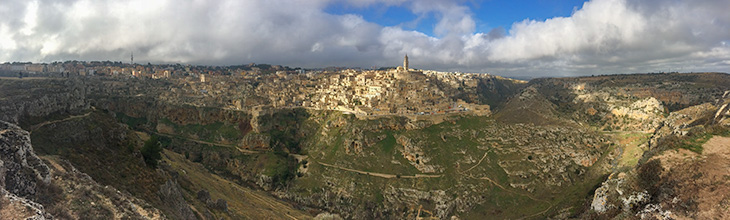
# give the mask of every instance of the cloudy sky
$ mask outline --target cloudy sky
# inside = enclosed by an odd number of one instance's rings
[[[730,0],[503,0],[201,0],[0,0],[0,62],[26,61],[47,62],[71,60],[107,60],[128,62],[132,52],[137,63],[182,63],[212,65],[231,65],[255,62],[301,67],[347,66],[368,68],[399,65],[404,54],[408,54],[413,68],[468,72],[483,72],[508,76],[559,76],[668,71],[730,71]]]

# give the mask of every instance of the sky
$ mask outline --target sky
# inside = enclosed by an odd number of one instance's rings
[[[399,66],[407,53],[412,68],[446,71],[491,73],[496,75],[530,77],[659,72],[694,72],[707,71],[730,72],[730,1],[723,0],[381,0],[81,0],[0,0],[0,62],[49,62],[72,60],[128,62],[133,52],[136,63],[175,63],[201,65],[230,65],[262,63],[311,68],[332,66],[372,68]]]

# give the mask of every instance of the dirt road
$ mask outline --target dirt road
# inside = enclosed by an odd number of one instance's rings
[[[444,175],[438,174],[439,175],[425,174],[420,174],[401,176],[391,174],[387,174],[374,172],[369,172],[365,171],[346,168],[321,162],[315,162],[317,163],[324,166],[334,168],[351,172],[354,172],[366,175],[374,176],[388,179],[393,178],[402,178],[406,179],[421,178],[438,178],[443,176]]]
[[[91,111],[87,113],[82,115],[76,115],[70,116],[66,118],[58,120],[47,121],[34,125],[32,125],[29,132],[31,133],[35,130],[46,125],[62,122],[85,117],[89,116],[93,111]]]

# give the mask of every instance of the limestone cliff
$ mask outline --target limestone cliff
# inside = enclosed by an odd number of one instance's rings
[[[19,83],[11,81],[0,82],[0,94],[3,94],[0,100],[0,120],[17,124],[35,118],[45,117],[54,113],[62,112],[65,113],[77,113],[91,108],[86,96],[87,92],[87,87],[82,81],[76,80],[46,80],[41,82],[27,82]]]
[[[17,126],[0,120],[0,217],[11,219],[83,219],[96,218],[119,219],[165,219],[164,215],[158,210],[149,206],[146,202],[135,198],[108,186],[101,186],[87,175],[80,172],[67,162],[60,159],[51,157],[43,159],[36,155],[31,144],[29,133]]]
[[[5,205],[0,206],[0,212],[5,216],[11,216],[20,218],[39,219],[52,218],[41,205],[28,199],[36,196],[39,185],[44,184],[50,184],[51,178],[49,169],[33,151],[28,133],[17,126],[0,120],[0,196],[1,194],[0,203]],[[26,211],[18,207],[27,207]]]

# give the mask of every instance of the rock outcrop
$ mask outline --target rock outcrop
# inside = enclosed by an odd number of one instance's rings
[[[21,122],[24,117],[44,117],[57,112],[64,112],[77,113],[91,108],[86,96],[86,91],[87,87],[81,81],[73,80],[46,80],[35,85],[31,85],[20,83],[15,84],[9,83],[1,87],[0,93],[5,97],[0,100],[0,120],[17,124]]]
[[[160,196],[162,200],[168,203],[174,210],[179,219],[191,220],[195,220],[197,219],[187,203],[183,197],[182,193],[180,189],[180,185],[174,180],[168,180],[165,184],[160,187]]]
[[[37,194],[38,185],[50,183],[50,174],[49,169],[33,151],[28,133],[17,126],[4,121],[0,121],[0,194],[2,197],[0,201],[3,205],[0,208],[0,212],[5,216],[11,216],[20,218],[37,219],[43,219],[50,218],[50,215],[46,213],[42,205],[29,200],[28,198],[32,198]]]
[[[730,90],[724,92],[722,97],[717,101],[716,106],[718,106],[718,109],[715,114],[713,119],[715,123],[718,123],[726,126],[730,126]]]
[[[85,173],[80,172],[69,163],[60,159],[42,158],[36,155],[31,144],[29,133],[16,125],[0,120],[0,218],[5,219],[87,219],[91,218],[126,219],[165,219],[164,215],[158,210],[149,206],[146,202],[130,196],[111,187],[100,185]]]

